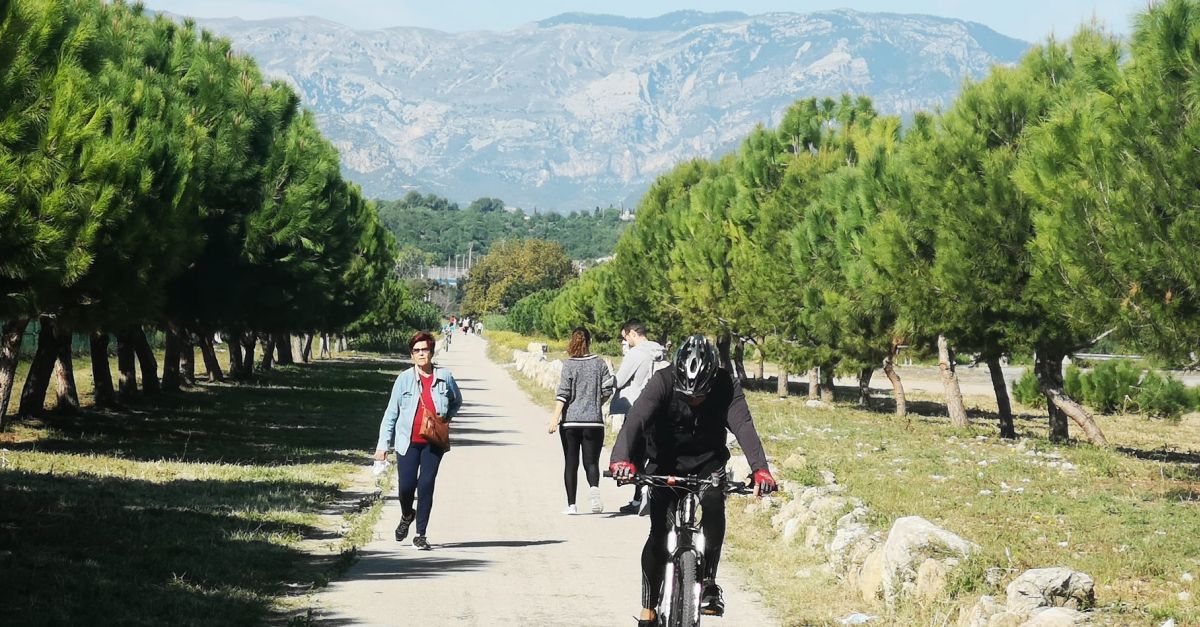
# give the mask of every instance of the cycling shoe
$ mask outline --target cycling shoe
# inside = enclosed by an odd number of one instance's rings
[[[701,614],[709,616],[723,616],[724,610],[723,594],[721,588],[713,581],[708,581],[704,583],[701,601]]]

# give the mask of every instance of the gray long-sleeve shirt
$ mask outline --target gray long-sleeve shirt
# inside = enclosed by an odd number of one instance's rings
[[[617,391],[613,398],[610,408],[612,414],[626,414],[642,391],[654,370],[656,362],[664,358],[664,347],[660,344],[651,340],[645,340],[629,350],[622,362],[615,376]]]
[[[593,355],[572,358],[564,362],[560,380],[555,397],[565,405],[561,426],[566,427],[603,427],[602,404],[612,393],[614,386],[614,378],[606,362]]]

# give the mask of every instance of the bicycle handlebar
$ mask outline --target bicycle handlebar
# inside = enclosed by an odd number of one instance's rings
[[[683,475],[655,475],[640,473],[635,473],[631,480],[620,483],[631,483],[645,486],[656,487],[682,488],[694,491],[698,491],[705,487],[721,487],[726,494],[742,494],[749,495],[754,493],[754,484],[730,481],[722,477],[713,476]],[[613,478],[611,472],[607,470],[603,472],[603,476]]]

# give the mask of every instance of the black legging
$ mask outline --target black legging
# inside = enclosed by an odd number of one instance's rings
[[[662,597],[664,568],[669,556],[667,548],[669,529],[669,517],[680,497],[680,492],[667,487],[655,487],[650,489],[650,512],[651,526],[649,536],[644,546],[642,556],[642,598],[643,608],[657,608]],[[705,567],[703,575],[705,580],[715,580],[720,559],[726,527],[725,512],[725,496],[722,489],[704,488],[700,493],[701,525],[705,539],[704,556]]]
[[[576,500],[577,478],[581,449],[584,468],[589,487],[598,487],[600,478],[599,459],[603,443],[604,427],[562,427],[559,431],[565,457],[564,480],[568,505],[574,505]]]

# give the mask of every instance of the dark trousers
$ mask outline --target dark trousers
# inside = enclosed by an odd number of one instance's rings
[[[598,487],[600,478],[599,459],[604,437],[604,427],[561,427],[559,431],[565,457],[564,482],[568,504],[573,505],[576,501],[578,467],[582,456],[582,461],[589,486]]]
[[[669,557],[667,546],[670,527],[670,519],[682,493],[666,487],[655,487],[650,490],[650,509],[651,529],[642,553],[642,602],[644,608],[656,608],[662,599],[664,570]],[[703,576],[705,580],[715,580],[722,550],[726,527],[725,512],[725,496],[721,488],[706,488],[701,490],[699,502],[701,511],[700,524],[705,538],[704,557],[705,566]]]
[[[398,459],[399,499],[403,516],[410,519],[414,513],[413,502],[415,496],[417,501],[416,514],[416,535],[425,536],[432,507],[437,474],[444,451],[439,450],[427,444],[410,444],[407,452]]]

